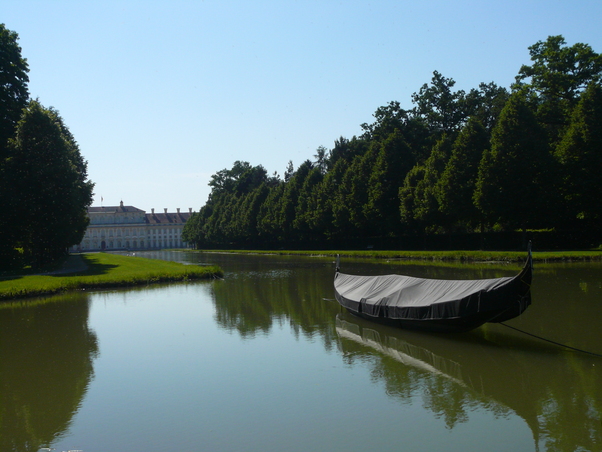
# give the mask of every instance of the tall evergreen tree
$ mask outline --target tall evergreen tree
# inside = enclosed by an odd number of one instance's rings
[[[282,181],[270,189],[265,200],[260,207],[258,217],[258,233],[262,240],[271,241],[282,239],[282,222],[280,212],[281,214],[281,198],[283,197],[286,183]]]
[[[432,232],[436,231],[440,228],[448,229],[449,225],[448,217],[444,214],[440,208],[437,193],[440,178],[445,168],[450,155],[452,142],[450,137],[444,134],[433,147],[431,154],[424,164],[424,169],[423,178],[417,182],[414,194],[414,210],[413,217],[422,223],[426,230]]]
[[[293,224],[299,238],[304,239],[317,238],[316,236],[321,232],[318,227],[321,222],[315,217],[318,213],[318,202],[319,198],[318,191],[324,177],[322,170],[320,166],[316,166],[310,170],[303,183],[299,192],[297,204],[295,208],[295,218]]]
[[[29,79],[27,74],[29,70],[27,62],[21,55],[21,48],[18,44],[18,34],[7,29],[4,24],[0,24],[0,166],[7,155],[7,140],[13,136],[16,125],[21,116],[22,109],[27,105],[29,94],[27,85]]]
[[[420,231],[420,223],[415,216],[418,202],[416,194],[416,190],[419,183],[424,179],[425,173],[425,168],[424,164],[416,164],[405,176],[403,184],[399,189],[400,211],[400,215],[403,226],[408,230],[415,233]]]
[[[12,193],[12,188],[4,173],[5,162],[9,155],[8,140],[14,136],[15,128],[23,109],[27,104],[29,95],[27,86],[28,80],[28,65],[26,59],[22,58],[21,49],[18,43],[18,34],[7,29],[4,24],[0,24],[0,205],[4,211],[0,218],[0,268],[10,268],[18,265],[18,254],[15,248],[15,233],[19,229],[18,225],[11,221],[7,210]]]
[[[282,233],[282,237],[286,240],[295,239],[295,220],[299,212],[297,208],[302,189],[307,178],[313,169],[313,163],[309,160],[305,160],[294,173],[286,184],[282,198],[280,200],[280,225]]]
[[[334,237],[347,236],[351,234],[352,228],[346,203],[346,198],[348,194],[349,190],[345,183],[345,177],[350,164],[346,159],[339,159],[330,171],[325,176],[319,195],[319,203],[321,214],[327,226],[327,234]]]
[[[10,155],[4,167],[4,180],[11,189],[11,195],[7,200],[6,212],[12,223],[19,226],[16,238],[34,266],[40,266],[52,261],[65,252],[67,248],[80,242],[88,225],[87,208],[91,204],[94,184],[87,179],[87,163],[83,160],[78,146],[55,110],[45,108],[37,101],[31,101],[25,110],[17,126],[15,138],[8,141]]]
[[[374,232],[379,235],[395,235],[399,233],[401,222],[398,206],[399,202],[399,189],[406,174],[415,163],[411,150],[398,128],[394,130],[381,145],[369,178],[367,187],[368,197],[364,210],[364,214],[374,226]]]
[[[345,194],[343,207],[347,212],[348,218],[350,223],[355,230],[355,233],[362,236],[372,233],[371,222],[366,216],[365,209],[368,202],[368,188],[370,178],[380,147],[378,142],[373,141],[366,152],[362,155],[356,156],[347,170],[343,179],[342,188]]]
[[[446,215],[458,226],[469,226],[478,223],[480,215],[473,202],[473,195],[477,179],[479,164],[485,150],[489,145],[489,134],[477,119],[471,118],[455,140],[451,151],[451,155],[439,180],[436,192],[440,210]]]
[[[570,124],[556,151],[556,155],[562,167],[562,192],[567,205],[570,209],[571,217],[592,220],[602,220],[602,88],[600,84],[592,82],[581,96],[580,100],[572,115]]]
[[[546,225],[551,213],[550,204],[556,198],[553,182],[556,175],[545,132],[537,120],[526,99],[526,93],[519,91],[511,95],[492,134],[491,149],[485,152],[479,166],[479,170],[474,197],[475,204],[488,220],[493,223],[499,223],[511,228],[524,228]]]

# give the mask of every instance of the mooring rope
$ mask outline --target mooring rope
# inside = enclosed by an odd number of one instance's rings
[[[602,357],[602,354],[597,353],[574,347],[558,342],[539,336],[506,324],[502,322],[499,323],[504,326],[519,332],[533,337],[553,344],[562,347],[583,353],[599,357]]]

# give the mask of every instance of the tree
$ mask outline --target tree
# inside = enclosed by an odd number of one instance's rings
[[[425,166],[421,164],[417,164],[405,176],[403,184],[399,189],[400,213],[401,221],[407,229],[417,232],[420,225],[415,216],[416,208],[418,201],[416,198],[416,189],[420,181],[424,180],[425,172]]]
[[[598,220],[602,219],[602,165],[602,87],[597,83],[592,82],[581,96],[572,116],[570,124],[556,151],[556,155],[562,167],[562,192],[567,205],[570,209],[571,217],[583,219]]]
[[[326,166],[327,171],[331,171],[340,160],[344,160],[349,164],[355,156],[360,155],[364,153],[368,144],[368,141],[364,139],[359,139],[354,136],[351,140],[341,137],[335,141],[333,149],[331,150],[327,159]]]
[[[202,233],[201,226],[202,228],[201,220],[202,218],[200,212],[193,212],[192,214],[186,222],[183,228],[181,237],[183,241],[191,245],[194,249],[198,249],[201,242]]]
[[[241,208],[239,224],[240,224],[240,229],[239,233],[240,237],[246,240],[256,240],[259,234],[258,229],[259,214],[261,206],[266,199],[269,193],[269,188],[268,183],[263,183],[251,192],[245,195]]]
[[[327,234],[334,237],[341,236],[346,236],[351,233],[352,228],[346,203],[346,198],[348,191],[344,181],[350,164],[348,160],[341,158],[336,161],[333,167],[325,176],[319,195],[318,204],[322,220],[327,224]]]
[[[17,33],[6,29],[5,24],[0,24],[0,205],[4,211],[0,218],[0,268],[8,268],[18,265],[18,254],[15,248],[15,233],[20,228],[10,220],[7,210],[12,194],[12,188],[3,173],[5,162],[9,155],[8,146],[8,139],[13,137],[16,125],[21,115],[22,109],[26,106],[29,95],[27,85],[29,80],[27,74],[29,70],[26,59],[22,58]]]
[[[295,231],[295,220],[298,213],[297,207],[302,189],[306,180],[313,168],[313,163],[309,160],[305,160],[289,179],[286,183],[283,195],[280,199],[280,208],[281,236],[284,240],[288,240],[296,238],[294,233]]]
[[[215,195],[222,192],[239,193],[245,193],[250,191],[267,181],[267,171],[261,165],[253,167],[249,162],[243,161],[236,161],[233,165],[232,169],[224,169],[219,171],[212,176],[208,185],[212,187],[212,194]]]
[[[529,51],[533,65],[522,65],[516,78],[515,90],[527,88],[536,94],[538,101],[538,119],[545,124],[550,135],[551,142],[555,143],[561,135],[570,118],[571,113],[581,93],[590,82],[599,82],[602,75],[602,55],[595,53],[589,45],[578,43],[568,47],[562,35],[548,37],[546,41],[540,41],[529,47]]]
[[[4,24],[0,24],[0,166],[7,155],[7,140],[13,136],[15,127],[21,115],[21,111],[27,104],[29,97],[27,85],[29,79],[27,74],[29,70],[27,62],[21,55],[21,49],[18,43],[18,34],[7,29]]]
[[[364,133],[361,138],[368,144],[374,141],[382,142],[388,138],[396,130],[400,132],[404,139],[411,147],[414,161],[420,161],[428,157],[428,150],[430,150],[431,137],[427,122],[421,115],[417,114],[417,109],[406,110],[401,108],[400,103],[396,101],[392,101],[386,106],[379,107],[373,115],[376,120],[373,124],[361,124]]]
[[[434,71],[430,86],[425,83],[418,92],[412,95],[412,100],[416,105],[416,112],[419,116],[423,117],[430,130],[437,138],[442,134],[456,131],[463,123],[467,116],[465,94],[463,90],[453,92],[452,89],[455,84],[453,79],[444,77],[439,72]]]
[[[519,228],[523,229],[542,225],[550,213],[549,207],[556,197],[552,184],[555,177],[553,162],[544,130],[537,121],[534,113],[530,108],[524,92],[520,91],[512,94],[502,112],[499,121],[493,131],[490,150],[486,150],[480,163],[474,198],[475,205],[490,222],[503,224],[511,228]]]
[[[284,174],[284,182],[288,182],[293,176],[295,172],[294,167],[292,160],[289,160],[287,167]]]
[[[366,217],[365,210],[368,200],[368,190],[371,173],[379,151],[380,147],[378,142],[372,141],[366,153],[354,157],[343,178],[341,189],[344,194],[342,207],[346,212],[343,217],[348,218],[351,225],[360,235],[365,235],[371,233],[371,221]]]
[[[258,217],[258,235],[264,240],[276,240],[281,238],[281,229],[282,223],[280,217],[280,201],[283,195],[286,183],[282,181],[270,188],[269,192],[265,200],[260,207]]]
[[[469,116],[478,120],[490,134],[495,125],[504,106],[509,97],[509,93],[506,88],[497,86],[494,82],[488,84],[482,83],[481,82],[478,89],[472,89],[466,96],[467,109]]]
[[[88,225],[87,208],[91,204],[94,184],[87,179],[87,164],[81,155],[78,146],[56,110],[44,108],[38,101],[31,101],[25,110],[17,126],[15,138],[8,141],[10,156],[4,165],[2,178],[11,191],[7,205],[3,206],[12,224],[19,226],[13,235],[17,245],[22,247],[31,264],[38,267],[51,262],[65,252],[67,248],[80,242]]]
[[[439,180],[445,168],[450,155],[452,142],[449,136],[444,134],[438,142],[433,147],[431,154],[424,164],[423,178],[416,183],[414,195],[414,208],[413,217],[417,220],[421,222],[428,231],[436,231],[441,227],[446,228],[448,226],[447,216],[443,214],[440,208],[437,193],[439,185]]]
[[[367,187],[368,195],[367,203],[364,207],[364,214],[374,224],[374,232],[380,235],[397,234],[401,225],[401,220],[398,207],[399,203],[399,189],[406,174],[413,166],[414,162],[411,150],[399,130],[395,130],[381,145],[369,178]]]
[[[282,241],[294,239],[294,225],[296,214],[296,209],[300,192],[305,180],[312,169],[313,165],[311,161],[307,160],[294,172],[291,161],[289,162],[286,179],[287,181],[273,187],[260,208],[258,218],[258,228],[259,232],[264,238]]]
[[[322,170],[319,166],[315,166],[310,170],[302,184],[298,196],[298,200],[295,209],[295,218],[293,224],[299,238],[303,239],[318,236],[321,231],[319,229],[320,222],[317,216],[319,212],[318,207],[319,196],[318,195],[318,190],[324,178]]]
[[[369,140],[383,140],[397,129],[400,130],[412,119],[413,111],[402,109],[398,101],[392,101],[385,106],[379,107],[373,115],[376,120],[373,124],[362,123],[361,127],[364,131],[362,138]]]
[[[323,146],[319,146],[316,151],[316,153],[313,157],[317,160],[314,163],[315,167],[319,169],[322,174],[325,174],[327,169],[327,149]]]
[[[449,216],[456,225],[473,225],[477,223],[480,216],[472,200],[478,174],[479,164],[485,150],[489,145],[489,135],[478,119],[471,118],[459,134],[452,146],[451,155],[439,180],[436,194],[441,212]]]
[[[566,47],[566,42],[562,35],[548,37],[546,41],[540,41],[529,47],[529,53],[533,62],[532,66],[522,65],[516,78],[519,87],[526,85],[547,99],[560,98],[574,103],[582,91],[587,87],[589,83],[599,81],[602,74],[602,55],[596,54],[590,46],[582,43],[577,43],[570,47]],[[531,83],[524,83],[528,78]]]

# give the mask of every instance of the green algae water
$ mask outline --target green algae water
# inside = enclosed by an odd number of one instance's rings
[[[545,342],[499,325],[488,325],[468,333],[449,335],[396,330],[359,319],[341,310],[332,297],[333,266],[328,258],[253,256],[175,252],[161,252],[147,255],[181,262],[218,264],[225,271],[225,279],[129,290],[71,293],[43,301],[35,300],[0,305],[0,451],[39,451],[49,447],[58,451],[288,451],[443,450],[602,451],[602,359]],[[532,307],[508,325],[575,347],[602,354],[602,265],[578,263],[535,266]],[[345,273],[381,273],[402,272],[422,277],[475,278],[513,275],[520,267],[462,266],[458,268],[342,262]]]

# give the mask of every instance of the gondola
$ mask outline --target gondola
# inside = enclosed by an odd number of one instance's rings
[[[338,258],[334,281],[335,297],[339,304],[353,314],[374,321],[397,327],[438,332],[465,332],[476,328],[488,322],[495,323],[504,322],[521,315],[531,303],[531,284],[533,267],[530,246],[524,268],[515,276],[489,279],[467,280],[445,280],[418,278],[402,275],[363,276],[340,273]]]

